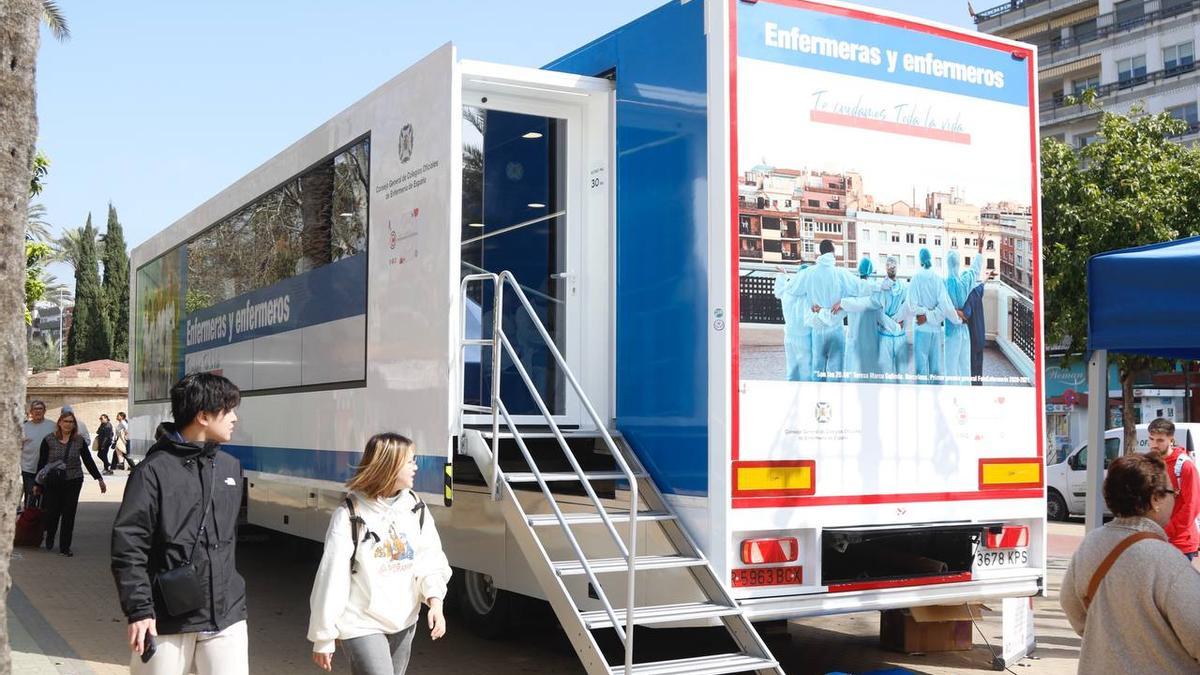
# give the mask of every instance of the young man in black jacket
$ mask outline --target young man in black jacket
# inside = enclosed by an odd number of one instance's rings
[[[187,375],[173,386],[170,393],[174,424],[164,423],[164,433],[129,477],[113,530],[111,564],[122,608],[129,621],[128,636],[132,652],[131,671],[136,675],[186,675],[194,667],[200,675],[243,675],[248,673],[245,584],[235,567],[236,525],[243,492],[242,470],[238,460],[217,447],[231,439],[241,392],[226,377],[205,373]],[[152,642],[155,646],[152,657],[143,663],[142,655]]]

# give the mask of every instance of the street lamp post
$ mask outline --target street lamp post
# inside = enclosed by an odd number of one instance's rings
[[[58,313],[59,330],[58,337],[58,366],[62,368],[62,355],[63,331],[63,289],[59,288]]]

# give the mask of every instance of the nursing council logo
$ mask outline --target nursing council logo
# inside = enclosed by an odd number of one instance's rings
[[[406,123],[402,128],[399,135],[398,146],[399,159],[402,164],[408,162],[412,156],[414,145],[414,133],[412,125]]]
[[[814,415],[816,422],[821,423],[826,423],[830,421],[832,416],[832,407],[830,403],[824,402],[819,402],[815,404]]]

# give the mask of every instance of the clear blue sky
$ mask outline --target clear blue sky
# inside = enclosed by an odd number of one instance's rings
[[[131,248],[168,225],[424,55],[450,40],[457,44],[460,57],[537,67],[663,4],[666,0],[523,0],[519,2],[375,0],[285,0],[175,2],[59,0],[74,36],[62,44],[43,34],[38,73],[39,146],[53,162],[41,200],[56,231],[82,225],[89,211],[102,232],[109,200],[116,206]],[[867,0],[861,4],[917,15],[973,30],[965,0]],[[71,268],[57,264],[50,269],[60,280],[73,285]],[[983,0],[977,10],[996,4]]]

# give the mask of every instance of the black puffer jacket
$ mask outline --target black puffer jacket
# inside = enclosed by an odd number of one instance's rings
[[[112,569],[122,609],[130,622],[155,616],[159,634],[221,630],[246,618],[245,584],[235,567],[236,525],[242,497],[243,485],[240,461],[209,443],[203,447],[175,441],[174,427],[166,424],[167,434],[158,440],[129,477],[112,533]],[[169,616],[152,580],[161,572],[184,564],[200,534],[194,561],[209,601],[203,608],[182,616]],[[200,521],[213,479],[213,504],[202,530]]]

